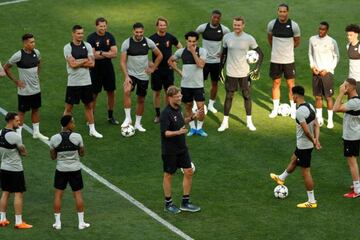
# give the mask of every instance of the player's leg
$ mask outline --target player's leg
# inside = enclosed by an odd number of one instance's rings
[[[4,188],[1,189],[3,189],[0,201],[0,226],[4,226],[3,227],[8,225],[11,223],[7,220],[6,213],[7,209],[8,201],[10,194],[10,192],[8,191],[4,191]]]
[[[311,165],[311,154],[313,149],[309,149],[302,149],[298,151],[299,155],[298,156],[298,166],[300,166],[303,177],[306,190],[307,191],[308,201],[303,203],[298,204],[297,207],[302,208],[315,208],[317,207],[317,203],[315,199],[314,192],[314,185],[313,180],[310,169]]]
[[[160,121],[160,99],[161,91],[153,91],[153,103],[155,111],[155,114],[154,123],[159,123]]]
[[[292,89],[295,85],[295,63],[290,63],[292,64],[284,64],[283,67],[284,76],[287,81],[288,91],[288,95],[291,108],[291,118],[294,119],[295,119],[296,115],[296,105],[292,97]]]
[[[115,108],[116,98],[116,81],[114,69],[112,64],[108,64],[104,65],[104,67],[105,72],[103,73],[103,77],[102,86],[107,94],[107,104],[108,118],[107,118],[109,123],[114,125],[118,125],[120,123],[114,118],[113,113]]]
[[[121,126],[121,127],[125,127],[132,123],[131,114],[131,93],[135,88],[137,84],[137,80],[135,77],[129,76],[131,78],[132,82],[131,84],[125,84],[124,82],[123,89],[124,93],[123,94],[123,103],[125,115],[125,118]]]
[[[108,100],[107,104],[108,110],[108,122],[113,125],[119,125],[119,123],[116,119],[113,114],[115,106],[115,91],[106,91],[107,95],[107,100]]]
[[[271,63],[270,64],[269,76],[271,77],[272,81],[272,93],[273,109],[269,115],[270,118],[275,118],[278,114],[278,110],[280,103],[280,95],[281,77],[283,70],[282,72],[281,64]]]
[[[33,128],[33,138],[38,139],[45,141],[49,140],[49,138],[40,133],[40,116],[41,98],[41,93],[37,93],[39,94],[32,95],[31,98],[31,117]]]
[[[222,132],[229,128],[229,122],[228,124],[229,119],[229,115],[232,105],[234,94],[238,89],[238,82],[237,78],[226,76],[225,83],[225,88],[226,94],[224,104],[224,115],[223,120],[219,128],[218,129],[219,132]]]
[[[20,123],[19,122],[19,127],[16,131],[21,137],[22,133],[22,130],[24,122],[25,114],[25,113],[31,109],[29,98],[29,96],[26,96],[18,95],[18,115]]]
[[[61,206],[63,194],[63,190],[57,189],[55,189],[54,198],[54,211],[55,223],[53,224],[53,228],[59,230],[61,229]]]
[[[316,117],[318,122],[321,127],[324,123],[322,111],[322,107],[323,97],[322,99],[323,93],[323,86],[321,77],[313,74],[312,78],[313,80],[312,82],[313,94],[315,98]]]
[[[183,96],[181,101],[184,103],[185,107],[185,118],[191,117],[193,113],[192,111],[194,98],[192,89],[190,88],[181,88],[181,92]],[[188,133],[187,132],[187,136],[191,136],[195,134],[196,134],[196,128],[195,121],[193,120],[189,122],[190,129]]]
[[[171,187],[172,179],[173,174],[177,171],[176,155],[173,154],[169,155],[164,154],[162,155],[163,165],[163,173],[164,171],[163,180],[164,201],[165,201],[164,207],[164,211],[174,214],[181,212],[179,208],[173,203]]]
[[[295,170],[297,165],[297,161],[298,157],[297,158],[296,153],[298,149],[296,148],[295,152],[292,155],[290,159],[290,161],[287,167],[280,175],[276,175],[275,173],[270,173],[270,177],[278,184],[280,185],[284,185],[286,179],[289,175],[290,174]]]
[[[96,131],[95,126],[94,114],[93,107],[93,103],[92,105],[93,99],[93,89],[91,85],[87,85],[89,86],[84,86],[80,87],[80,98],[84,105],[85,115],[85,117],[88,123],[89,129],[89,135],[94,137],[97,138],[103,138],[103,135]]]
[[[200,207],[197,206],[191,203],[190,199],[190,195],[192,186],[193,171],[191,167],[191,161],[189,153],[187,151],[182,154],[179,154],[178,157],[177,161],[179,166],[183,168],[184,173],[183,180],[183,195],[182,202],[180,208],[180,209],[184,211],[195,212],[200,211]]]
[[[205,117],[205,93],[204,88],[196,88],[198,89],[193,89],[193,97],[196,103],[197,108],[199,112],[198,113],[197,124],[196,131],[197,135],[204,137],[206,137],[209,135],[203,130],[203,126]]]
[[[137,88],[136,92],[137,98],[136,115],[136,119],[134,127],[137,130],[141,132],[145,132],[147,130],[142,126],[141,121],[144,112],[145,100],[145,96],[147,95],[148,81],[138,80],[137,83]]]
[[[151,88],[153,91],[153,104],[155,112],[154,124],[155,123],[159,123],[160,121],[160,107],[161,103],[160,98],[163,81],[165,81],[165,79],[161,79],[165,76],[161,76],[163,75],[158,72],[162,70],[156,70],[151,76]]]
[[[218,84],[220,73],[220,64],[216,63],[215,64],[211,64],[210,74],[211,80],[211,84],[210,97],[208,106],[208,110],[216,114],[217,110],[214,106],[214,102],[215,103],[218,90]]]
[[[334,93],[334,89],[333,82],[334,82],[333,75],[332,73],[327,73],[327,75],[323,77],[323,85],[324,95],[326,99],[327,105],[328,120],[327,127],[328,128],[330,129],[334,127],[333,120],[333,101],[332,97]]]
[[[247,127],[252,131],[256,131],[256,127],[254,125],[252,121],[252,114],[251,116],[252,110],[251,89],[251,79],[248,77],[244,77],[246,78],[240,78],[239,81],[240,88],[242,92],[242,94],[244,101],[244,105],[246,112]]]

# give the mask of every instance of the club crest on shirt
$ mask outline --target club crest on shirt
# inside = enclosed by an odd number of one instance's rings
[[[143,42],[142,46],[146,46],[148,44],[144,43]]]
[[[106,39],[106,45],[109,46],[110,44],[110,39]]]
[[[157,45],[155,46],[159,46],[160,45],[159,42],[154,43]]]
[[[100,42],[98,41],[95,43],[97,48],[98,47],[100,46]]]
[[[35,54],[33,54],[33,57],[36,58],[38,56]]]
[[[83,46],[82,48],[85,49],[87,47]]]
[[[221,30],[216,31],[219,33],[221,33]]]
[[[177,122],[177,116],[174,116],[174,121]]]
[[[168,41],[166,41],[166,46],[167,48],[170,47],[170,42]]]
[[[290,28],[290,25],[286,25],[286,28]]]

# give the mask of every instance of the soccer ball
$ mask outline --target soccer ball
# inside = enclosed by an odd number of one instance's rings
[[[130,137],[134,135],[135,133],[135,128],[131,125],[127,125],[129,126],[123,127],[121,128],[121,132],[122,136],[126,137]]]
[[[194,163],[192,161],[191,163],[191,167],[193,171],[194,174],[196,168],[195,167]],[[180,168],[181,172],[184,173],[184,172],[183,168]]]
[[[291,108],[289,104],[283,103],[282,105],[281,103],[278,109],[278,112],[280,115],[285,117],[290,115],[291,113]]]
[[[277,198],[281,199],[285,199],[288,195],[288,188],[284,185],[279,185],[275,187],[274,192],[274,196]]]
[[[259,58],[259,54],[254,50],[249,50],[246,54],[246,59],[249,64],[253,64],[257,62]]]

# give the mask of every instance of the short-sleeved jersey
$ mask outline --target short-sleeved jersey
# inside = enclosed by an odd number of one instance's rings
[[[2,129],[0,132],[0,147],[1,163],[1,167],[0,167],[2,170],[13,171],[23,171],[23,167],[21,158],[18,149],[19,147],[23,146],[22,141],[20,135],[13,130],[9,129]]]
[[[250,67],[246,59],[246,54],[248,50],[253,49],[257,49],[258,45],[254,37],[247,33],[243,32],[239,35],[237,35],[233,32],[232,32],[225,35],[223,41],[223,48],[227,48],[226,71],[227,76],[231,77],[238,78],[246,77],[250,71]]]
[[[144,81],[149,81],[149,76],[145,71],[149,64],[148,57],[148,50],[154,50],[156,47],[155,43],[150,39],[146,37],[139,41],[135,41],[132,36],[130,37],[122,43],[121,50],[122,53],[127,52],[127,70],[129,75],[137,78]]]
[[[40,83],[38,73],[39,69],[38,68],[41,58],[39,50],[35,49],[29,54],[22,49],[12,55],[12,57],[8,60],[8,64],[13,65],[17,65],[19,75],[19,79],[25,81],[25,88],[18,88],[18,94],[20,95],[27,96],[36,94],[40,92]]]
[[[286,64],[294,63],[295,60],[294,55],[294,37],[300,37],[300,28],[296,22],[289,19],[286,23],[281,23],[278,19],[274,19],[269,22],[267,28],[267,32],[272,34],[272,42],[271,59],[271,63]]]
[[[171,57],[172,53],[172,46],[176,47],[179,43],[178,39],[170,33],[166,33],[164,36],[160,36],[157,32],[149,37],[155,44],[157,48],[162,52],[163,58],[158,67],[158,70],[170,70],[170,68],[167,62],[170,57]],[[155,61],[156,57],[156,56],[153,52],[152,55],[152,60]]]
[[[177,131],[186,125],[185,124],[184,119],[181,112],[181,108],[175,109],[169,105],[164,108],[165,109],[161,112],[160,119],[161,144],[162,146],[162,154],[177,154],[187,150],[185,139],[185,134],[180,135],[172,137],[166,137],[165,134],[166,131]]]
[[[87,41],[95,50],[96,51],[102,51],[106,52],[110,51],[110,50],[112,46],[116,46],[116,41],[114,37],[111,33],[107,32],[105,32],[105,34],[101,36],[96,33],[98,32],[94,32],[87,37]],[[111,58],[105,58],[103,59],[97,59],[96,58],[95,63],[98,62],[104,63],[105,62],[111,63]]]
[[[359,42],[354,46],[350,44],[347,45],[347,51],[349,59],[349,78],[353,78],[354,79],[358,82],[360,81],[360,42]]]
[[[303,129],[300,124],[300,123],[305,122],[307,122],[307,126],[310,133],[313,134],[314,132],[315,114],[315,110],[314,108],[311,104],[307,103],[299,106],[296,111],[296,122],[297,120],[296,129],[296,140],[297,148],[300,149],[309,149],[314,147],[314,146],[313,142],[309,140],[305,134]],[[310,109],[306,106],[307,104],[310,108]],[[311,118],[311,113],[313,116],[313,118]],[[310,111],[311,108],[312,114]],[[311,119],[309,119],[310,116]]]
[[[185,48],[181,48],[176,51],[174,55],[175,59],[176,60],[177,60],[181,59],[183,64],[182,68],[182,72],[181,87],[188,88],[203,88],[204,86],[203,73],[203,69],[197,66],[195,60],[190,51]],[[199,57],[205,61],[207,52],[204,48],[198,47],[197,46],[196,52]]]
[[[77,171],[81,169],[80,157],[78,152],[79,148],[84,146],[83,144],[83,140],[80,134],[72,132],[61,132],[51,137],[50,142],[50,148],[56,150],[57,154],[57,161],[56,170],[64,172],[73,171]]]
[[[349,101],[345,103],[345,107],[346,111],[344,114],[343,123],[343,139],[346,140],[360,140],[360,100],[358,97],[354,97],[349,99]]]
[[[66,65],[67,67],[68,79],[67,86],[84,86],[91,85],[91,80],[90,73],[88,68],[81,67],[77,68],[71,68],[67,61]],[[94,57],[92,48],[90,44],[86,42],[81,42],[81,44],[79,45],[75,45],[72,41],[64,46],[64,55],[66,60],[68,57],[72,57],[76,60],[86,59],[89,57]]]
[[[320,70],[325,70],[334,74],[334,70],[339,60],[339,51],[337,43],[334,39],[327,35],[323,37],[319,37],[319,35],[314,35],[309,40],[309,48],[308,53],[310,65],[311,68],[315,67]]]
[[[206,63],[220,63],[221,47],[221,43],[224,35],[230,32],[229,28],[221,24],[217,25],[219,26],[214,26],[209,23],[204,23],[197,27],[196,32],[202,35],[202,46],[207,52]]]

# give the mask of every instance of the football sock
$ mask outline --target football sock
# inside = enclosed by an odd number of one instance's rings
[[[6,212],[0,212],[0,221],[2,221],[6,220]]]
[[[160,115],[160,108],[156,107],[158,108],[155,108],[156,116],[159,117]]]
[[[84,223],[84,212],[78,212],[78,218],[79,224]]]
[[[252,116],[251,115],[247,115],[247,123],[252,123]]]
[[[307,191],[308,198],[308,202],[313,203],[315,203],[316,202],[314,194],[314,192],[312,189],[311,191]]]
[[[61,220],[60,219],[61,213],[54,213],[55,220],[55,224],[60,225],[61,224]]]
[[[221,123],[228,124],[228,122],[229,116],[224,116],[223,118],[223,122]]]
[[[289,175],[289,174],[285,169],[283,173],[279,175],[279,178],[284,181]]]
[[[209,101],[208,107],[210,108],[211,107],[215,107],[213,106],[215,102],[215,101],[211,99]]]
[[[189,123],[191,129],[196,129],[195,122],[196,121],[192,121],[190,122]]]
[[[202,129],[204,121],[199,121],[198,119],[197,124],[197,130]]]
[[[90,126],[89,127],[90,131],[95,131],[95,124],[93,123],[88,125]]]
[[[131,108],[124,108],[125,113],[125,117],[130,120],[131,118]]]
[[[185,204],[188,204],[190,199],[190,195],[183,195],[182,202],[183,206]]]
[[[328,121],[332,121],[333,119],[333,110],[327,110],[328,114]]]
[[[15,222],[16,226],[17,224],[21,224],[22,222],[22,215],[15,215]]]
[[[353,184],[355,193],[359,194],[360,192],[360,182],[358,179],[357,181],[353,181]]]
[[[322,118],[322,108],[316,108],[316,117],[318,118]]]
[[[140,116],[136,115],[136,119],[135,124],[137,126],[141,125],[141,122],[142,116]]]
[[[294,111],[296,110],[296,105],[294,101],[292,100],[290,100],[290,102],[291,110]]]
[[[165,197],[165,205],[168,206],[172,204],[172,197]]]
[[[272,108],[276,111],[278,111],[279,106],[280,102],[280,100],[278,99],[273,99],[273,107],[275,108]]]
[[[33,123],[33,132],[35,133],[39,133],[40,132],[39,129],[39,122],[37,123]]]
[[[113,110],[108,110],[108,117],[109,119],[113,118]]]

